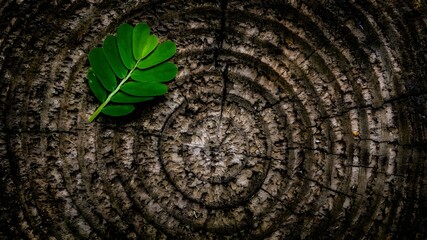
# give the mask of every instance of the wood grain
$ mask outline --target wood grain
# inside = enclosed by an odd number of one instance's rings
[[[111,1],[93,0],[59,1],[0,1],[0,205],[1,239],[425,239],[427,219],[427,147],[427,7],[424,1],[276,1],[179,1]],[[100,45],[106,36],[115,33],[121,22],[136,23],[146,21],[157,36],[176,42],[178,51],[173,60],[180,68],[176,79],[168,84],[169,94],[138,106],[135,112],[124,118],[100,117],[92,124],[86,121],[99,104],[89,89],[86,77],[89,49]]]

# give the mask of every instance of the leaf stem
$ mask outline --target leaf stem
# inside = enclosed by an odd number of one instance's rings
[[[90,124],[99,114],[100,114],[103,109],[110,101],[113,96],[119,91],[121,87],[130,77],[133,72],[136,68],[140,60],[139,59],[133,68],[132,68],[126,76],[120,83],[113,92],[111,92],[107,98],[95,111],[89,118],[88,120]]]

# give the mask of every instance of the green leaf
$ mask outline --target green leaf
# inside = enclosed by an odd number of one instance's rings
[[[170,62],[166,62],[148,69],[141,70],[137,69],[132,72],[131,77],[133,80],[141,82],[166,82],[172,80],[176,76],[178,69],[176,65],[174,63]]]
[[[89,61],[91,65],[94,72],[100,81],[103,86],[109,91],[113,91],[117,86],[117,83],[115,75],[109,64],[102,48],[94,48],[90,51],[89,56]]]
[[[149,68],[165,61],[172,57],[176,52],[176,44],[169,40],[162,43],[147,57],[139,62],[137,65],[138,68],[143,69]]]
[[[104,53],[112,69],[117,76],[121,79],[125,78],[128,72],[128,70],[124,65],[121,59],[118,48],[116,38],[115,36],[110,35],[109,34],[104,41],[103,46]]]
[[[133,52],[134,58],[138,60],[142,58],[143,54],[144,47],[146,46],[148,37],[150,36],[150,30],[149,26],[145,23],[139,23],[134,27],[133,32],[132,44],[133,48]]]
[[[165,41],[159,45],[159,38],[154,35],[150,35],[150,30],[147,24],[143,23],[138,24],[134,27],[126,23],[119,25],[116,36],[110,35],[106,37],[101,48],[93,48],[89,53],[89,62],[91,66],[88,71],[87,76],[90,88],[98,100],[102,102],[89,119],[91,123],[101,112],[110,116],[121,116],[129,114],[135,108],[133,104],[150,100],[157,96],[165,94],[168,90],[167,86],[161,83],[172,80],[176,75],[178,70],[175,64],[166,61],[174,55],[176,51],[176,47],[174,43],[170,41]],[[132,78],[136,81],[127,81]]]
[[[155,83],[135,82],[128,82],[130,83],[125,83],[121,88],[122,91],[128,94],[135,96],[160,96],[166,93],[168,89],[166,85],[159,83]]]
[[[103,102],[106,100],[107,96],[107,94],[105,90],[102,86],[100,82],[94,72],[92,68],[90,68],[87,74],[87,77],[89,81],[89,86],[92,91],[97,99],[101,102]]]
[[[150,35],[149,37],[148,35],[147,41],[144,47],[142,52],[141,57],[140,59],[144,58],[148,55],[157,47],[158,43],[158,37],[154,35]]]
[[[117,103],[137,103],[146,101],[151,100],[154,98],[152,97],[138,97],[129,95],[122,92],[117,92],[111,99],[111,101]]]
[[[136,62],[136,61],[133,55],[132,46],[132,42],[133,28],[131,25],[124,23],[119,26],[117,33],[117,42],[120,55],[123,62],[126,67],[130,70],[135,66]]]
[[[102,109],[102,113],[106,114],[106,115],[118,117],[116,116],[122,116],[126,115],[130,113],[135,109],[134,105],[130,104],[122,104],[118,105],[111,105],[107,106]]]

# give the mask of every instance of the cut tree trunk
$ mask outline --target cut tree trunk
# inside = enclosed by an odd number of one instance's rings
[[[293,0],[271,1],[191,1],[136,1],[73,0],[69,1],[21,1],[2,0],[0,6],[0,239],[367,239],[427,239],[427,7],[424,0],[303,1]],[[101,44],[107,34],[114,34],[122,21],[134,24],[145,21],[162,40],[169,39],[177,43],[178,53],[172,60],[180,68],[176,79],[168,84],[169,94],[138,106],[136,111],[127,117],[117,118],[100,116],[91,124],[87,120],[99,104],[88,88],[86,73],[89,67],[87,56],[90,49]]]

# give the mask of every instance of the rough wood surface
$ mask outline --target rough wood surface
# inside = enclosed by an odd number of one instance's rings
[[[189,0],[149,1],[56,0],[42,1],[2,0],[0,7],[0,239],[340,239],[427,239],[427,211],[427,6],[423,0],[299,1],[295,0],[271,1],[193,1]],[[174,61],[179,67],[179,75],[169,84],[170,92],[166,96],[139,106],[136,112],[125,118],[100,117],[92,125],[86,121],[98,104],[88,89],[85,74],[88,68],[87,54],[90,49],[100,44],[107,34],[113,34],[121,22],[137,23],[145,20],[157,35],[175,41],[179,49]]]

